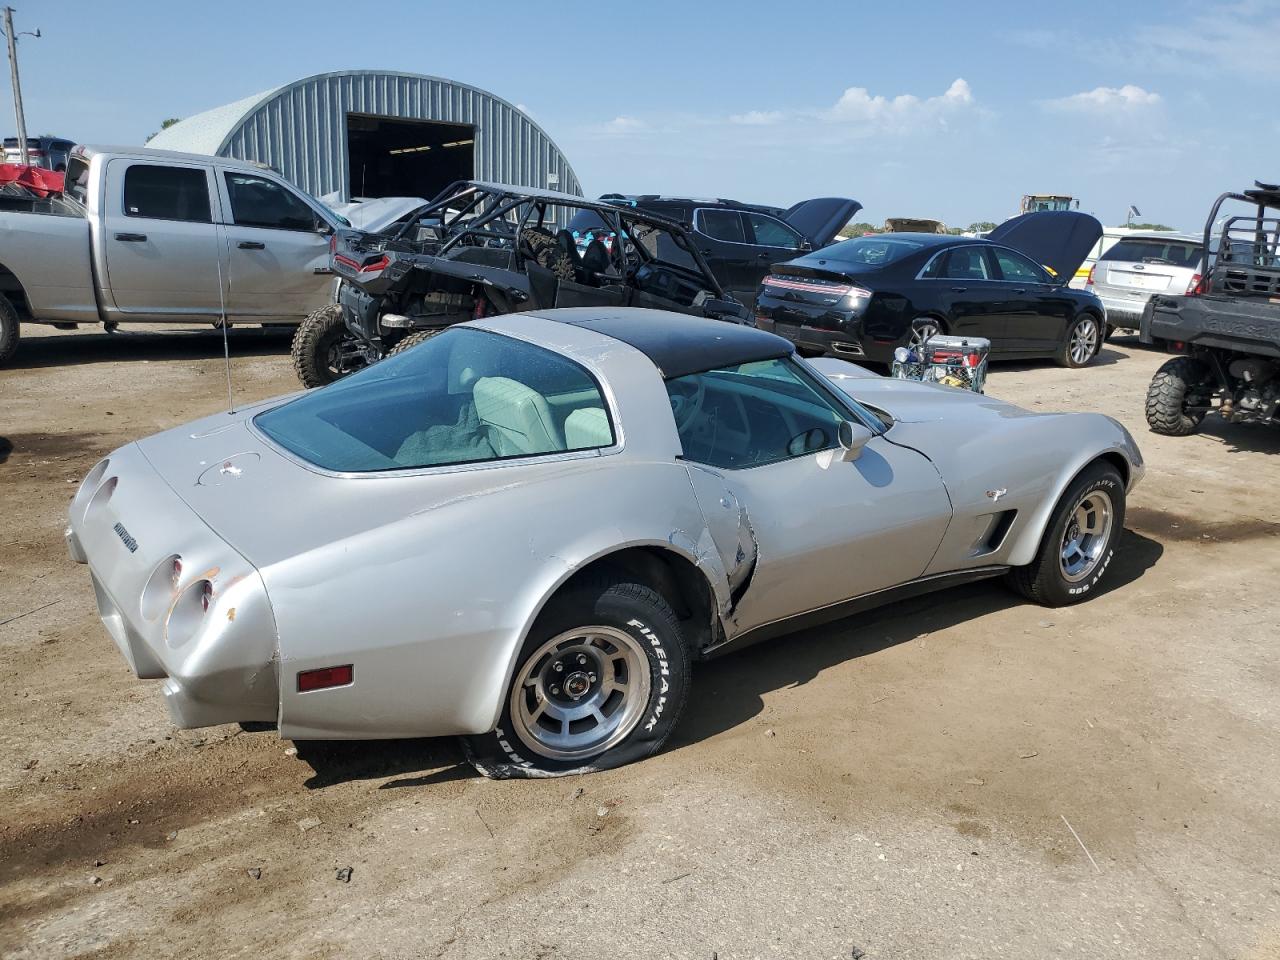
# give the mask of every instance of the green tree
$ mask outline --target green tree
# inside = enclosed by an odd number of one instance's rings
[[[1135,222],[1128,224],[1129,228],[1156,231],[1171,231],[1175,228],[1167,225],[1156,223]]]
[[[171,118],[162,119],[161,130],[164,130],[180,122],[182,118]],[[148,135],[144,143],[148,143],[158,135],[159,130]]]
[[[866,222],[850,222],[839,232],[839,236],[845,238],[861,236],[867,234],[882,232],[880,227]]]
[[[978,233],[979,232],[987,232],[993,230],[998,224],[988,221],[979,221],[972,223],[966,228],[968,232]]]

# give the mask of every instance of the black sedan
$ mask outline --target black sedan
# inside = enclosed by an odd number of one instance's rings
[[[1075,211],[1026,214],[1002,224],[985,239],[928,234],[894,233],[857,237],[773,267],[760,286],[755,312],[756,326],[791,339],[803,353],[888,363],[895,349],[938,333],[989,338],[993,358],[1052,358],[1062,365],[1076,368],[1091,362],[1102,344],[1106,311],[1094,293],[1069,288],[1066,284],[1102,232],[1097,220]]]

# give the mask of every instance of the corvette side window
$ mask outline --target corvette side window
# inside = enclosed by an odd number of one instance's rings
[[[801,375],[790,358],[758,361],[668,380],[666,384],[685,459],[730,470],[757,467],[835,447],[838,425],[848,416]]]

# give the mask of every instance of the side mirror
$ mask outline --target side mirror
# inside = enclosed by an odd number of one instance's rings
[[[841,422],[838,428],[838,441],[842,451],[841,459],[846,462],[858,460],[865,446],[874,435],[869,429],[862,425],[845,420]]]
[[[315,232],[323,236],[329,236],[335,232],[333,227],[321,217],[317,216],[314,221],[314,228]]]
[[[798,249],[801,252],[809,252],[813,250],[813,243],[807,239],[801,239]]]

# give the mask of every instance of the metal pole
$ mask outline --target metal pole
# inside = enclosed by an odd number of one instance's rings
[[[11,84],[13,93],[18,142],[22,165],[29,165],[29,156],[17,60],[16,39],[13,23],[13,8],[7,6],[3,9],[11,76]]]

